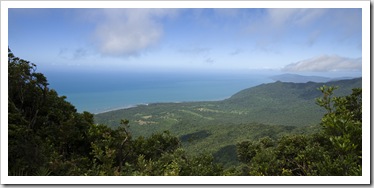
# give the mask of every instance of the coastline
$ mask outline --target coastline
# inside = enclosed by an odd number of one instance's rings
[[[142,102],[128,105],[116,107],[111,108],[111,107],[102,110],[96,109],[98,110],[94,110],[98,112],[89,112],[95,115],[111,112],[119,110],[123,110],[137,107],[141,106],[145,106],[157,104],[170,104],[175,103],[173,104],[180,103],[187,103],[200,102],[204,102],[221,101],[229,98],[236,93],[241,91],[243,89],[239,89],[241,90],[234,92],[230,95],[224,97],[220,97],[212,99],[213,98],[209,99],[192,100],[176,101],[171,101],[173,100],[172,98],[174,97],[171,97],[169,101],[163,100],[165,101],[152,101],[152,99],[148,102]],[[340,77],[340,79],[344,80],[349,79],[353,79],[355,78],[347,77]],[[337,79],[336,78],[332,78],[332,76],[329,81],[333,81]],[[264,82],[264,84],[275,82],[274,80],[270,82]],[[256,85],[252,86],[247,88],[255,87]],[[310,80],[310,77],[306,77],[304,78],[309,78]],[[281,81],[284,82],[284,81],[285,80]],[[298,82],[293,82],[296,83]]]
[[[119,107],[112,108],[102,111],[94,113],[91,113],[95,115],[105,113],[119,110],[128,109],[136,107],[143,105],[149,106],[148,105],[150,104],[146,103],[139,103],[141,104],[130,105]]]
[[[276,82],[267,77],[267,80],[255,79],[250,82],[247,80],[244,82],[230,82],[226,83],[218,82],[212,85],[201,84],[203,85],[189,86],[183,85],[184,87],[178,87],[164,88],[159,90],[154,88],[130,90],[121,90],[100,92],[76,93],[68,94],[68,101],[74,104],[79,112],[87,111],[95,115],[114,111],[132,108],[144,105],[148,105],[162,103],[172,103],[195,102],[216,101],[225,100],[241,90],[251,88],[261,84]],[[310,76],[290,75],[300,77],[313,81]],[[300,81],[300,78],[296,79]]]
[[[146,106],[158,104],[173,104],[186,103],[203,102],[208,102],[221,101],[229,98],[233,95],[229,96],[228,96],[217,99],[207,100],[201,100],[183,101],[176,101],[160,102],[142,103],[130,105],[119,107],[112,108],[102,111],[95,113],[91,113],[95,115],[96,115],[110,112],[119,110],[123,110],[137,107],[142,106]]]

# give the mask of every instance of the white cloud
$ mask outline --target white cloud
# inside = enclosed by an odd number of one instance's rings
[[[320,30],[316,30],[312,32],[311,32],[308,37],[308,39],[306,43],[308,46],[313,46],[318,40],[321,34],[321,31]]]
[[[105,55],[126,55],[124,56],[139,55],[144,50],[156,44],[162,36],[163,32],[163,28],[160,19],[170,16],[176,15],[176,9],[105,9],[100,13],[101,17],[100,20],[96,27],[94,38],[97,46],[100,52]]]
[[[86,57],[91,54],[84,48],[71,49],[65,48],[61,48],[58,53],[58,56],[63,59],[76,60],[78,60]]]
[[[228,8],[215,8],[217,9],[213,9],[215,14],[220,17],[227,18],[235,18],[239,16],[241,12],[240,13],[240,9]]]
[[[229,55],[234,56],[238,55],[238,54],[242,53],[242,50],[240,49],[235,49],[235,50],[229,53]]]
[[[328,10],[326,9],[312,9],[314,8],[308,9],[307,9],[285,8],[274,8],[270,9],[267,9],[267,11],[269,18],[270,23],[277,27],[282,26],[287,26],[284,24],[289,24],[291,23],[296,24],[301,26],[310,24],[310,23],[319,18]]]
[[[201,56],[206,57],[209,53],[211,50],[210,48],[202,47],[193,47],[191,48],[187,48],[179,49],[178,51],[183,54],[185,54],[191,56]]]
[[[270,8],[268,9],[263,9],[263,12],[252,15],[254,21],[247,25],[246,31],[247,31],[249,37],[256,36],[254,40],[256,51],[259,50],[265,52],[274,52],[276,53],[284,51],[281,46],[286,43],[295,43],[303,45],[312,46],[319,41],[320,36],[324,34],[324,29],[319,27],[324,17],[329,14],[329,9],[289,8]],[[292,36],[292,35],[298,33],[299,35]],[[302,38],[301,35],[305,35]]]
[[[331,23],[329,29],[332,28],[338,28],[336,34],[339,35],[339,39],[343,41],[353,37],[357,37],[361,42],[362,25],[361,16],[361,10],[359,9],[336,9],[335,11],[334,9],[334,13],[329,19],[329,23]]]
[[[75,59],[80,59],[86,57],[88,54],[87,50],[83,48],[79,48],[78,50],[77,48],[74,52],[73,57]]]
[[[343,71],[344,70],[358,71],[362,70],[362,58],[350,58],[342,57],[335,55],[330,56],[328,55],[325,55],[313,58],[304,60],[294,63],[290,64],[286,66],[282,69],[283,71],[292,72],[301,72],[303,71],[318,72]]]
[[[212,64],[216,61],[215,60],[211,58],[207,58],[206,60],[205,58],[205,62],[209,64]]]

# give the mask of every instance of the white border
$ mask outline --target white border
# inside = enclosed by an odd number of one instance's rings
[[[4,50],[9,48],[8,47],[8,9],[3,7],[3,3],[1,1],[1,47],[0,45],[1,53],[1,58],[0,67],[1,65],[0,72],[1,70],[0,79],[1,83],[0,96],[1,101],[0,102],[1,108],[0,112],[1,112],[0,118],[1,124],[0,123],[1,142],[0,140],[1,146],[0,145],[1,150],[1,180],[2,185],[8,174],[8,116],[8,104],[7,100],[8,96],[8,63],[6,63],[2,60],[6,60],[8,55],[7,51]]]
[[[7,59],[7,54],[5,50],[8,48],[8,8],[208,8],[310,8],[362,8],[362,58],[363,70],[362,72],[363,80],[363,159],[362,176],[338,177],[331,176],[325,177],[254,177],[250,176],[238,177],[234,176],[222,177],[148,177],[88,177],[77,177],[73,176],[65,177],[16,177],[8,176],[8,166],[7,162],[8,144],[8,115],[7,99],[8,93],[7,63],[2,60],[1,67],[1,165],[1,184],[370,184],[370,141],[370,100],[370,53],[368,49],[370,49],[370,1],[120,1],[50,1],[1,1],[1,60]]]
[[[281,1],[276,1],[2,1],[2,7],[7,8],[362,8],[366,5],[369,6],[370,1],[300,1]]]
[[[371,132],[371,112],[370,108],[371,102],[371,98],[370,94],[371,88],[371,77],[370,73],[371,70],[370,53],[371,52],[370,47],[370,2],[365,2],[368,4],[362,8],[362,82],[362,126],[362,154],[363,158],[362,163],[362,174],[366,176],[367,174],[367,182],[370,183],[371,161],[370,163],[371,155],[371,144],[370,140]]]

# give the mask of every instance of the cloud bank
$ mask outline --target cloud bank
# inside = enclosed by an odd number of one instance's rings
[[[168,17],[173,16],[177,13],[177,9],[104,9],[100,14],[100,20],[96,26],[94,37],[95,42],[99,50],[103,55],[126,56],[139,55],[144,50],[156,44],[163,35],[163,26],[159,20]]]
[[[294,63],[285,66],[282,70],[282,71],[291,72],[320,72],[341,71],[348,71],[346,70],[355,71],[361,71],[362,69],[362,58],[350,58],[342,57],[335,55],[330,56],[328,55],[324,55],[317,57],[313,58],[304,60]]]

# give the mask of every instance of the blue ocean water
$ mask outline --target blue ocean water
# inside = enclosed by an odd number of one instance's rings
[[[176,102],[199,101],[209,101],[220,100],[228,98],[240,90],[255,86],[263,83],[274,82],[270,79],[268,74],[249,73],[165,73],[105,72],[73,72],[47,72],[46,74],[51,88],[56,90],[59,94],[67,96],[67,100],[75,106],[79,112],[86,111],[93,113],[98,113],[107,111],[135,106],[139,104],[146,104],[160,102]]]

